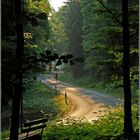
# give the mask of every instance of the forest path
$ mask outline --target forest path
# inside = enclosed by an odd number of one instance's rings
[[[65,115],[63,119],[65,119],[69,117],[75,118],[76,119],[83,118],[88,121],[91,122],[92,120],[96,120],[100,117],[104,115],[109,111],[111,106],[115,106],[119,103],[119,99],[118,98],[103,94],[93,90],[82,88],[77,87],[63,82],[57,81],[53,78],[45,79],[41,79],[42,82],[50,86],[50,88],[51,88],[55,89],[55,85],[57,85],[57,90],[59,91],[67,97],[66,100],[68,101],[68,105],[70,105],[70,109]]]

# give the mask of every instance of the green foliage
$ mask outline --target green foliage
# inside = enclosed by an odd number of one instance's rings
[[[66,30],[64,27],[66,21],[65,16],[66,11],[64,7],[61,7],[63,8],[59,8],[61,9],[57,12],[52,13],[51,18],[50,16],[50,21],[51,31],[50,38],[48,42],[49,46],[53,48],[51,49],[55,52],[60,53],[58,54],[63,54],[68,52],[68,39],[67,35]]]
[[[66,11],[66,15],[65,17],[67,22],[66,22],[65,26],[67,33],[68,39],[69,45],[68,43],[68,48],[69,52],[73,54],[75,56],[80,57],[84,59],[84,55],[82,43],[82,16],[80,10],[80,5],[79,1],[75,0],[69,0],[66,5],[67,7]],[[83,76],[84,70],[84,63],[77,63],[74,65],[74,64],[71,60],[71,64],[74,66],[71,67],[71,71],[74,78],[81,78],[79,77]]]
[[[41,11],[45,13],[47,13],[51,12],[52,9],[51,8],[50,4],[48,0],[38,0],[40,1],[36,0],[25,0],[25,5],[26,7],[25,8],[31,11],[36,12]]]
[[[5,130],[5,131],[1,133],[1,139],[4,140],[6,138],[8,138],[10,133],[9,130]]]
[[[49,35],[49,30],[48,15],[50,11],[49,2],[46,0],[37,1],[27,0],[25,2],[24,16],[20,19],[17,19],[17,17],[15,11],[15,2],[14,4],[12,0],[10,2],[6,0],[7,1],[2,1],[2,54],[2,87],[3,85],[2,91],[2,95],[3,97],[2,102],[2,106],[3,106],[7,105],[9,100],[12,98],[15,85],[18,81],[20,79],[15,78],[16,72],[18,65],[22,64],[22,67],[20,72],[23,73],[24,81],[23,80],[24,83],[34,78],[36,74],[34,73],[38,72],[38,64],[34,60],[30,58],[30,61],[27,57],[31,56],[31,55],[36,53],[37,54],[44,50],[45,50],[46,44],[46,40],[48,39]],[[25,44],[24,61],[20,61],[20,63],[16,61],[17,49],[16,51],[17,35],[16,28],[15,26],[17,21],[23,23],[24,23],[24,32],[25,41],[24,39]]]
[[[69,0],[57,13],[53,13],[52,18],[51,16],[52,34],[50,42],[53,47],[54,52],[58,51],[59,52],[63,54],[68,53],[72,54],[75,57],[79,57],[84,59],[82,44],[82,20],[80,10],[80,6],[78,1],[75,1]],[[83,73],[83,63],[81,62],[77,59],[74,60],[79,62],[81,63],[76,63],[72,60],[70,60],[70,65],[74,65],[71,67],[71,71],[73,75],[75,78],[79,78]],[[63,61],[64,63],[68,63],[68,62],[65,58]],[[59,62],[58,60],[58,64],[61,64],[60,60]]]
[[[17,64],[15,60],[16,48],[16,36],[15,19],[21,22],[26,19],[24,26],[25,50],[24,60],[22,72],[24,73],[24,82],[28,90],[30,86],[33,88],[38,87],[42,88],[42,91],[36,88],[35,95],[30,91],[28,91],[31,95],[25,94],[26,97],[31,101],[25,104],[25,108],[31,108],[36,109],[39,111],[47,108],[47,104],[45,103],[40,104],[40,102],[47,102],[46,98],[52,97],[51,93],[49,97],[45,92],[45,88],[40,85],[32,85],[28,83],[33,80],[41,65],[45,66],[51,61],[56,60],[56,65],[60,65],[63,63],[69,63],[73,66],[76,61],[82,61],[73,57],[75,57],[75,55],[86,58],[85,65],[78,64],[72,67],[72,70],[77,69],[72,73],[79,74],[80,79],[74,83],[77,83],[92,88],[104,89],[107,92],[120,94],[122,89],[119,87],[122,83],[122,28],[118,22],[114,18],[107,9],[106,9],[97,1],[87,1],[83,0],[79,1],[75,0],[69,0],[64,7],[62,7],[58,13],[54,13],[50,17],[51,8],[48,0],[25,0],[25,11],[23,19],[16,19],[16,14],[14,11],[14,4],[12,1],[2,0],[2,105],[7,104],[13,93],[14,85],[19,79],[15,79],[15,72]],[[131,65],[130,72],[130,76],[132,83],[133,96],[137,98],[138,96],[138,75],[138,4],[138,0],[129,1],[130,37],[130,47],[131,45],[130,56]],[[115,1],[105,0],[104,3],[116,16],[121,21],[121,13],[120,0]],[[87,137],[75,136],[76,132],[72,132],[71,139],[88,139]],[[82,132],[85,135],[90,135],[94,138],[95,135],[89,134],[88,129],[85,134],[82,129],[78,129],[78,134]],[[83,69],[84,68],[89,76],[81,78]],[[120,125],[113,133],[122,133],[117,129],[121,129]],[[62,55],[63,52],[73,53],[74,55]],[[58,56],[55,52],[60,52],[62,56]],[[48,101],[48,106],[51,107],[52,103]],[[66,80],[73,80],[73,76]],[[109,128],[115,127],[112,123]],[[107,139],[105,135],[103,133],[104,139]],[[103,131],[108,132],[104,127]],[[45,51],[49,49],[53,52]],[[33,99],[33,96],[38,99],[39,100]],[[57,112],[55,108],[53,112]],[[57,135],[55,139],[59,139]],[[104,126],[108,127],[105,123]],[[40,93],[36,93],[37,90]],[[116,123],[119,123],[116,119]],[[63,127],[67,129],[67,126]],[[68,139],[66,135],[65,139]],[[99,139],[98,135],[96,139]],[[62,135],[58,132],[60,136]]]
[[[101,140],[106,140],[110,139],[115,140],[124,140],[123,135],[123,111],[122,107],[117,107],[119,108],[112,109],[107,115],[100,119],[95,121],[93,121],[93,123],[84,122],[81,120],[77,120],[69,119],[69,122],[72,124],[66,125],[61,123],[59,124],[55,124],[50,123],[46,129],[44,135],[43,140],[53,140],[51,139],[60,140],[92,140],[90,139],[96,140],[100,139]],[[138,121],[137,119],[138,107],[134,105],[132,108],[133,112],[133,123],[135,130],[134,128],[135,133],[138,128]]]
[[[52,90],[47,88],[48,87],[43,84],[39,82],[34,81],[34,83],[33,81],[31,85],[30,83],[30,86],[24,94],[23,99],[23,111],[26,111],[24,112],[29,113],[30,110],[34,110],[32,111],[35,112],[39,114],[41,114],[42,111],[44,114],[51,113],[53,116],[57,114],[58,112],[57,108],[54,102],[53,103],[53,98],[55,94],[55,91]]]
[[[37,119],[48,116],[50,121],[51,120],[54,119],[60,116],[66,111],[67,111],[68,106],[65,103],[64,98],[61,94],[57,93],[57,97],[55,94],[55,91],[51,89],[50,89],[44,84],[38,81],[35,80],[31,82],[27,89],[26,90],[23,95],[23,121]],[[2,132],[2,138],[8,138],[9,136],[9,130],[5,129]]]
[[[122,80],[122,60],[123,56],[122,51],[123,48],[122,43],[122,28],[120,22],[121,24],[121,2],[120,0],[114,1],[109,0],[105,1],[87,1],[81,0],[80,3],[83,22],[82,30],[83,32],[82,36],[83,38],[82,42],[86,57],[86,62],[85,69],[89,71],[89,73],[93,75],[96,80],[105,81],[105,82],[109,82],[113,80],[118,80],[118,81]],[[130,23],[130,44],[131,48],[130,52],[133,52],[130,56],[131,62],[131,74],[133,70],[133,72],[134,76],[130,76],[132,81],[137,81],[138,76],[137,71],[138,73],[137,65],[138,67],[138,54],[137,50],[138,46],[138,35],[137,30],[138,24],[138,20],[137,16],[138,12],[137,5],[138,5],[138,1],[134,1],[134,2],[129,1],[129,5],[130,11],[129,15]],[[137,70],[134,72],[135,66]],[[134,17],[131,16],[133,15]]]
[[[91,77],[91,75],[87,75],[87,74],[79,79],[74,79],[70,72],[69,73],[69,68],[64,74],[59,76],[59,79],[62,81],[78,86],[82,87],[96,90],[101,92],[105,94],[111,95],[123,99],[124,95],[123,90],[123,85],[122,80],[117,80],[113,79],[111,82],[107,82],[98,80],[95,79],[95,77]],[[138,85],[134,83],[133,82],[131,87],[132,93],[132,103],[134,103],[138,104],[139,94]]]

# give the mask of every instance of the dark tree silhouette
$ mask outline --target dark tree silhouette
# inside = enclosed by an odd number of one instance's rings
[[[23,23],[21,19],[22,19],[23,15],[23,5],[21,0],[15,1],[17,0],[13,0],[14,8],[15,8],[14,11],[16,19],[15,23],[16,23],[17,40],[16,57],[16,80],[15,91],[13,96],[12,109],[11,125],[10,134],[10,140],[18,140],[19,121],[20,107],[20,101],[22,93],[22,70],[21,72],[22,65],[22,61],[24,46],[23,28]]]
[[[22,70],[21,72],[22,66],[22,61],[24,46],[23,27],[22,19],[23,9],[22,1],[21,0],[17,1],[15,0],[11,0],[13,1],[13,5],[15,16],[16,21],[17,39],[16,59],[16,79],[17,79],[15,87],[15,91],[13,96],[12,113],[11,123],[10,136],[10,140],[18,140],[19,122],[19,118],[20,118],[19,114],[20,108],[20,103],[22,92]],[[124,137],[130,140],[132,139],[133,129],[132,123],[131,108],[131,89],[129,73],[130,73],[129,53],[129,29],[129,25],[128,6],[128,0],[122,0],[122,16],[123,36],[123,60],[123,75],[124,95]]]
[[[13,0],[12,7],[14,11],[14,16],[16,27],[17,42],[16,55],[16,72],[15,77],[16,81],[15,88],[12,100],[12,114],[11,121],[10,136],[10,140],[18,140],[19,127],[20,117],[20,107],[21,99],[23,92],[23,73],[24,67],[23,69],[24,59],[24,44],[23,27],[23,5],[22,0],[16,1],[17,0]],[[57,61],[57,65],[61,65],[63,61],[65,63],[78,62],[79,60],[75,58],[70,54],[60,56],[47,50],[44,54],[40,54],[40,58],[37,59],[35,56],[30,57],[30,59],[33,59],[34,57],[34,61],[38,62],[42,62],[48,64],[52,61],[58,60]]]
[[[105,7],[118,23],[122,26],[123,30],[123,75],[124,97],[124,134],[125,138],[129,139],[130,140],[132,139],[133,131],[132,119],[131,106],[131,92],[130,75],[130,54],[129,33],[129,19],[128,4],[128,0],[122,0],[122,23],[119,21],[117,17],[113,14],[111,10],[106,7],[102,2],[103,1],[97,0],[103,7]]]
[[[129,74],[130,76],[130,64],[129,60],[130,62],[129,54],[130,50],[129,39],[129,22],[128,5],[128,0],[122,0],[122,18],[123,34],[123,78],[124,94],[124,134],[125,138],[129,139],[130,140],[132,139],[133,129],[132,122],[131,105],[131,91],[130,78]]]

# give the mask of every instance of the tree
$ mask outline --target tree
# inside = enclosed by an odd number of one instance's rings
[[[125,114],[124,123],[124,133],[126,138],[132,139],[132,135],[133,131],[131,113],[131,97],[130,72],[130,68],[134,69],[132,68],[139,65],[135,63],[132,64],[132,60],[130,66],[130,60],[136,59],[138,58],[136,54],[138,39],[135,40],[133,36],[133,35],[137,38],[138,34],[137,35],[138,20],[136,16],[138,12],[137,6],[137,2],[130,2],[129,0],[130,11],[128,14],[128,0],[126,3],[126,1],[122,3],[122,7],[120,7],[121,3],[121,1],[107,1],[103,2],[98,0],[99,3],[93,2],[88,2],[82,1],[81,4],[82,9],[81,11],[83,15],[84,22],[83,29],[84,34],[83,35],[83,43],[84,47],[86,50],[84,51],[93,51],[92,55],[94,55],[92,57],[88,55],[89,57],[86,62],[90,62],[90,65],[87,65],[87,68],[94,68],[94,71],[100,72],[105,73],[109,79],[110,79],[117,76],[118,78],[112,79],[115,80],[122,80],[122,75],[123,77],[124,95],[125,104],[124,102],[124,110]],[[131,43],[130,45],[129,41],[129,28],[131,32],[131,33],[130,37]],[[107,72],[108,67],[110,70],[109,76]],[[123,15],[123,19],[122,17],[123,22],[121,22],[121,15]],[[99,67],[100,63],[104,67]],[[106,18],[102,18],[103,13],[105,17]],[[130,20],[128,20],[129,15],[130,16]],[[104,81],[105,77],[101,79]],[[122,13],[118,12],[122,10]],[[90,14],[88,14],[90,10],[91,11]],[[100,25],[97,24],[99,21]],[[92,16],[94,18],[91,18],[91,14]],[[129,26],[129,22],[130,24],[130,29]],[[111,65],[110,64],[113,66],[109,67],[109,66]],[[97,14],[99,15],[97,18]],[[95,29],[94,31],[91,29]],[[130,53],[133,52],[133,54]],[[135,27],[133,26],[136,25]]]
[[[67,33],[68,43],[68,51],[72,54],[77,57],[80,57],[84,59],[84,56],[82,44],[82,17],[80,11],[80,5],[79,1],[75,0],[71,0],[67,2],[66,7],[66,18],[65,16],[66,20],[65,27]],[[77,64],[72,66],[71,68],[72,74],[74,78],[79,78],[83,75],[84,71],[84,63],[77,63]]]
[[[48,41],[48,42],[51,47],[54,53],[55,52],[56,52],[60,54],[64,54],[68,53],[68,39],[66,34],[67,34],[65,27],[64,29],[66,20],[65,17],[66,10],[65,7],[61,7],[58,12],[53,12],[50,18],[51,33],[50,38]]]
[[[39,55],[34,54],[30,55],[30,52],[27,53],[27,49],[29,52],[29,49],[23,47],[25,46],[30,46],[28,47],[35,45],[33,44],[27,43],[27,39],[30,35],[30,33],[29,33],[25,35],[23,29],[23,19],[28,16],[28,19],[32,25],[33,26],[37,26],[38,24],[37,18],[42,19],[46,19],[46,14],[39,13],[35,14],[33,12],[30,16],[32,17],[29,17],[29,15],[23,15],[23,3],[20,1],[17,2],[13,0],[14,1],[3,1],[3,17],[2,15],[3,20],[2,24],[3,28],[2,36],[3,40],[3,50],[6,50],[6,54],[10,54],[10,57],[6,55],[7,56],[3,55],[2,62],[2,73],[4,73],[4,75],[2,78],[2,82],[4,82],[3,92],[5,92],[2,94],[6,94],[9,96],[11,96],[12,100],[12,114],[11,121],[10,136],[10,140],[18,140],[19,125],[20,115],[19,117],[20,111],[20,107],[21,99],[23,92],[23,76],[25,76],[25,73],[28,73],[29,69],[26,69],[30,67],[30,70],[35,70],[33,69],[35,68],[30,66],[37,65],[35,66],[39,65],[38,62],[41,63],[47,64],[51,61],[58,61],[58,65],[62,64],[62,62],[68,61],[74,61],[72,55],[58,56],[60,55],[51,52],[47,50],[44,52],[39,53]],[[9,79],[6,79],[6,73],[10,70],[11,75]],[[10,22],[6,22],[5,16],[11,17],[7,20]],[[8,4],[10,11],[5,9],[5,8]],[[8,93],[4,90],[8,87],[9,91],[9,93]],[[10,63],[12,60],[12,64],[7,66],[9,67],[7,68],[6,69],[7,64],[11,64]],[[14,93],[11,88],[9,88],[11,85],[12,83],[12,88],[14,89]],[[25,41],[24,39],[24,35],[26,36]],[[24,49],[25,51],[26,50],[26,55],[25,53]],[[9,100],[6,96],[6,99]],[[12,47],[9,45],[13,45]],[[13,95],[8,95],[9,94],[11,94]]]
[[[27,0],[25,4],[24,12],[25,16],[24,27],[24,34],[29,35],[30,35],[30,37],[27,41],[27,38],[25,38],[25,47],[28,48],[32,48],[36,53],[40,53],[42,52],[48,47],[47,42],[50,36],[50,27],[48,18],[51,11],[49,2],[47,0],[35,1],[29,1]]]
[[[23,24],[20,20],[23,15],[22,16],[23,12],[23,6],[21,2],[22,1],[15,2],[17,1],[14,1],[15,9],[15,17],[17,17],[17,21],[14,23],[16,23],[17,39],[16,57],[16,78],[17,80],[15,86],[15,91],[13,95],[12,110],[11,124],[10,135],[10,140],[18,140],[19,121],[20,116],[19,118],[20,103],[22,92],[23,91],[22,88],[22,70],[21,72],[22,65],[22,61],[24,48],[24,44],[23,29]]]
[[[54,52],[56,51],[61,53],[62,54],[69,53],[76,57],[84,58],[82,57],[84,57],[82,45],[82,17],[80,11],[80,5],[79,1],[75,0],[71,0],[67,2],[66,1],[65,5],[60,8],[58,12],[52,14],[51,19],[51,25],[52,29],[51,36],[50,40],[49,40]],[[71,66],[70,70],[74,78],[79,78],[83,75],[84,71],[84,64],[80,62],[80,63],[77,62],[75,66],[72,60],[71,62]]]
[[[7,30],[4,28],[5,29],[3,33],[3,34],[8,32],[12,30],[11,29],[10,26],[15,27],[16,32],[16,42],[17,48],[16,46],[15,62],[13,66],[14,67],[14,72],[12,76],[15,76],[14,90],[12,104],[12,112],[11,123],[10,136],[10,140],[18,140],[19,122],[20,118],[19,114],[20,108],[21,97],[23,93],[23,70],[24,58],[23,60],[24,52],[24,37],[23,24],[24,14],[23,16],[24,10],[24,6],[21,0],[17,2],[13,0],[13,1],[8,3],[7,0],[4,4],[7,3],[9,4],[10,9],[13,9],[11,10],[12,16],[10,19],[11,19],[10,24],[6,25],[8,28],[9,30]],[[34,26],[38,24],[36,18],[32,17],[31,20],[32,25]],[[8,17],[10,11],[6,12],[8,13],[4,12]],[[44,18],[42,14],[41,14],[39,18]],[[41,2],[40,0],[40,6],[42,3]],[[6,27],[5,26],[3,23],[3,27]],[[6,5],[3,5],[3,9],[4,7]],[[45,8],[44,7],[41,6],[41,8]],[[3,10],[5,10],[4,8]],[[47,9],[43,9],[45,10]],[[14,25],[15,22],[15,26]]]
[[[12,82],[14,78],[13,74],[14,76],[15,71],[14,67],[15,63],[15,54],[16,46],[14,42],[15,40],[14,36],[16,35],[15,27],[13,23],[13,9],[11,5],[12,5],[12,1],[2,1],[2,38],[1,42],[2,62],[1,66],[2,72],[1,83],[2,81],[2,113],[5,105],[6,106],[8,103],[9,99],[11,99],[13,94],[14,84],[14,83]],[[10,18],[5,18],[5,17],[9,17]],[[8,78],[5,78],[6,77]]]
[[[131,93],[130,76],[130,56],[129,58],[130,52],[129,35],[129,22],[128,5],[128,0],[122,0],[122,18],[123,34],[123,78],[124,94],[124,132],[125,138],[129,138],[127,139],[130,140],[132,139],[133,131],[132,121],[131,104]]]
[[[82,39],[83,37],[82,43],[84,51],[86,55],[86,60],[85,67],[84,67],[87,71],[87,72],[91,74],[93,78],[93,82],[97,81],[101,81],[105,82],[112,83],[116,86],[122,85],[122,78],[123,70],[122,66],[123,52],[122,31],[121,12],[122,8],[121,7],[121,2],[120,0],[114,1],[109,0],[107,1],[101,1],[97,0],[91,1],[86,2],[88,1],[81,0],[80,2],[82,18],[83,18],[83,23],[82,32],[83,30]],[[137,81],[135,80],[139,77],[138,76],[136,68],[139,65],[135,63],[139,62],[138,61],[138,37],[137,31],[138,23],[138,7],[137,9],[138,4],[137,1],[129,1],[130,9],[129,15],[130,19],[130,32],[131,36],[130,41],[130,59],[131,65],[130,72],[132,73],[131,76],[132,81]],[[114,83],[118,83],[117,85]],[[132,82],[135,83],[137,82]]]

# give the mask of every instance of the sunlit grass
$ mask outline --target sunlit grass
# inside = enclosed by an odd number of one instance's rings
[[[44,112],[46,113],[52,111],[50,112],[54,113],[52,112],[57,113],[56,106],[54,102],[53,101],[54,95],[55,97],[55,92],[47,87],[47,86],[39,82],[33,82],[29,90],[24,94],[23,99],[23,111],[28,112],[30,110],[31,112],[31,110],[35,112]]]
[[[56,111],[56,116],[57,116],[55,121],[50,121],[47,126],[43,134],[43,140],[80,140],[94,140],[98,139],[103,140],[114,139],[123,140],[122,133],[123,135],[123,121],[124,117],[123,113],[123,109],[122,107],[118,107],[110,110],[110,112],[99,120],[95,121],[92,122],[94,123],[90,123],[83,121],[79,120],[75,120],[69,119],[70,124],[72,125],[66,125],[62,123],[59,124],[54,122],[57,122],[57,119],[64,114],[69,110],[69,106],[67,106],[64,99],[64,95],[60,94],[57,95],[59,96],[55,96],[55,91],[50,89],[45,85],[39,82],[34,82],[36,83],[32,83],[32,87],[29,88],[27,92],[24,96],[24,109],[28,111],[32,108],[32,110],[39,111],[43,110],[44,112],[42,113],[46,114],[45,110],[48,111],[48,108],[52,110]],[[133,104],[132,109],[132,117],[134,129],[135,132],[139,127],[138,124],[137,114],[138,116],[138,106]],[[6,131],[2,132],[2,137],[3,139],[9,137],[9,131],[5,130]],[[30,114],[30,112],[27,113]]]
[[[65,103],[64,96],[59,93],[58,94],[56,97],[55,92],[55,91],[51,89],[50,89],[44,84],[38,81],[34,81],[27,90],[23,97],[23,109],[24,117],[31,120],[35,118],[42,117],[50,116],[49,117],[50,120],[62,115],[62,114],[66,112],[68,107]],[[9,130],[4,130],[2,133],[2,138],[4,139],[9,137]]]
[[[95,121],[92,122],[94,123],[90,123],[78,120],[75,120],[69,119],[70,125],[66,125],[62,123],[58,124],[54,123],[50,123],[46,128],[44,134],[43,140],[54,140],[52,139],[59,140],[124,140],[123,135],[123,128],[124,120],[123,109],[122,107],[119,107],[111,109],[109,113],[100,119]],[[133,115],[133,121],[134,131],[138,130],[139,126],[138,125],[138,121],[137,117],[138,109],[137,105],[133,105],[132,109]]]
[[[63,117],[61,116],[66,115],[64,114],[68,112],[70,108],[70,104],[69,103],[71,102],[67,101],[69,102],[68,105],[66,104],[64,95],[62,94],[59,95],[55,97],[53,98],[55,99],[53,99],[59,111],[58,116],[61,117],[59,116]]]

